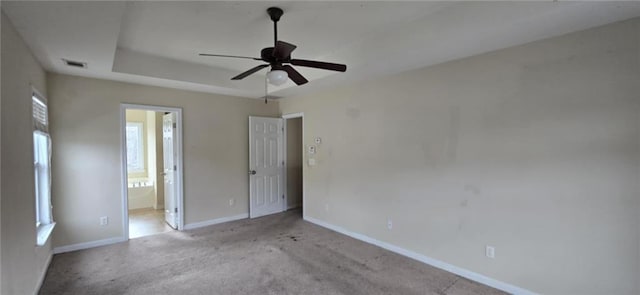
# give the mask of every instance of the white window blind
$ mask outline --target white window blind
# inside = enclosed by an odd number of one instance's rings
[[[32,111],[34,126],[33,136],[34,152],[34,173],[36,218],[35,223],[37,230],[37,245],[41,246],[45,244],[52,232],[55,222],[53,221],[51,199],[51,139],[48,133],[48,112],[45,100],[40,98],[34,93],[32,97]]]
[[[49,224],[52,222],[51,205],[51,197],[50,190],[51,184],[50,171],[50,162],[51,148],[49,135],[40,131],[34,131],[33,135],[34,139],[34,161],[36,204],[36,227],[43,225]]]
[[[145,171],[144,145],[143,132],[143,123],[139,122],[126,122],[126,131],[127,165],[128,172],[136,173]]]
[[[34,95],[32,98],[32,110],[34,125],[36,130],[39,130],[44,132],[48,132],[48,112],[46,104],[40,99]]]

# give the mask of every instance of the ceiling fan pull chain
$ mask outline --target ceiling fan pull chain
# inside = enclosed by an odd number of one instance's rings
[[[264,81],[266,82],[264,83],[265,87],[265,104],[267,104],[268,88],[267,78],[266,75]]]

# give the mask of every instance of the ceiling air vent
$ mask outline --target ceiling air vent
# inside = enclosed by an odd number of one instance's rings
[[[87,63],[85,62],[74,61],[72,60],[62,59],[67,66],[74,67],[83,68],[87,68]]]

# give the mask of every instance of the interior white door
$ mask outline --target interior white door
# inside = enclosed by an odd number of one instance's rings
[[[249,157],[250,197],[250,217],[253,218],[284,211],[284,193],[283,132],[283,119],[275,118],[255,117],[251,116],[249,119],[249,131],[250,153]]]
[[[175,136],[176,136],[176,117],[175,113],[169,113],[164,115],[163,116],[163,164],[164,186],[165,218],[166,221],[172,228],[177,229],[177,221],[178,213],[176,196],[177,198],[176,185],[177,169],[176,164],[177,160],[177,152]]]

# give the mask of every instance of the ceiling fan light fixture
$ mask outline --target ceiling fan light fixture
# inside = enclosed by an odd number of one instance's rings
[[[285,83],[288,79],[288,74],[286,71],[282,70],[272,70],[267,73],[267,79],[270,84],[277,86],[279,86]]]

